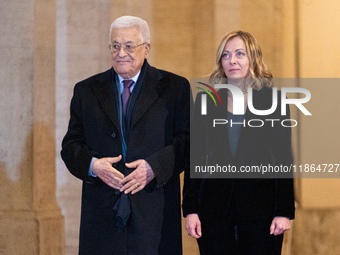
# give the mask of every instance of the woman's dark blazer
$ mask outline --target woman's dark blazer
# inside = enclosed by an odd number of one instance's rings
[[[194,172],[194,165],[235,165],[239,170],[241,166],[281,165],[289,167],[292,163],[291,140],[291,128],[282,126],[280,122],[284,119],[290,119],[289,108],[287,106],[287,116],[281,116],[281,94],[278,90],[278,106],[275,112],[267,116],[256,116],[247,109],[244,117],[246,125],[242,127],[235,159],[232,155],[229,142],[227,125],[217,125],[214,129],[212,122],[214,118],[227,119],[227,103],[228,93],[225,88],[218,91],[223,103],[223,107],[215,105],[208,95],[207,102],[208,115],[204,116],[200,114],[201,94],[198,94],[195,104],[191,125],[191,167]],[[225,216],[230,210],[230,202],[233,198],[235,208],[243,221],[270,220],[277,216],[283,216],[293,219],[295,210],[294,201],[293,179],[290,173],[279,176],[275,174],[266,178],[256,177],[251,179],[249,175],[239,175],[235,178],[230,174],[226,173],[223,178],[213,179],[211,174],[208,179],[204,176],[199,179],[190,178],[190,173],[186,170],[183,194],[183,212],[185,216],[191,213],[198,213],[201,220],[206,222],[223,220]],[[253,102],[255,109],[262,110],[270,109],[272,103],[272,88],[265,87],[258,91],[253,90]],[[266,124],[262,127],[250,127],[247,122],[252,119],[261,119]],[[274,127],[270,127],[273,123],[264,119],[275,119]],[[260,122],[252,121],[250,125],[260,125]],[[289,121],[285,121],[284,125],[289,126]],[[205,148],[199,150],[196,148]]]
[[[115,157],[122,154],[122,136],[119,122],[117,106],[118,93],[114,82],[115,73],[112,69],[89,78],[77,84],[74,89],[74,93],[71,103],[71,114],[68,131],[63,140],[61,155],[70,172],[75,176],[83,181],[79,254],[119,255],[130,254],[182,254],[181,232],[180,193],[179,173],[184,170],[184,156],[189,136],[190,85],[186,79],[171,73],[154,68],[145,61],[136,85],[141,82],[141,89],[134,105],[134,109],[131,114],[131,123],[127,140],[126,162],[130,162],[140,159],[145,159],[151,166],[155,174],[155,179],[141,191],[133,195],[129,195],[131,207],[131,214],[127,227],[120,229],[115,228],[115,213],[113,208],[119,197],[119,193],[107,185],[98,178],[89,177],[88,172],[92,157]],[[126,169],[123,160],[113,166],[126,176],[135,169]],[[159,247],[159,252],[154,252]]]

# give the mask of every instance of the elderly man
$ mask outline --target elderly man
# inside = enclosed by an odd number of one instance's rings
[[[113,21],[110,30],[110,45],[112,68],[105,72],[98,74],[76,84],[71,104],[71,112],[68,130],[63,140],[61,155],[70,172],[83,182],[79,254],[104,255],[144,254],[148,255],[159,254],[182,254],[181,233],[179,173],[184,169],[186,152],[188,147],[190,90],[188,81],[182,77],[150,66],[146,60],[150,51],[150,32],[146,22],[138,17],[124,16]]]

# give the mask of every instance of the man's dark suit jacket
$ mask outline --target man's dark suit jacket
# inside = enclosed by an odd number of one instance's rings
[[[232,154],[229,143],[227,125],[217,125],[213,128],[212,123],[214,118],[227,119],[227,101],[228,95],[226,89],[220,89],[219,93],[223,103],[223,107],[216,107],[211,99],[207,97],[208,113],[205,117],[200,114],[200,95],[197,97],[195,107],[198,111],[193,113],[193,119],[191,125],[191,148],[205,148],[200,150],[194,149],[199,155],[191,155],[191,165],[206,165],[235,166],[239,170],[241,166],[279,165],[288,166],[292,165],[291,138],[291,128],[281,126],[282,119],[290,119],[289,110],[287,106],[287,116],[281,116],[281,108],[280,91],[278,91],[278,106],[275,112],[267,116],[256,116],[247,109],[244,117],[246,124],[241,131],[235,159]],[[233,178],[232,174],[226,173],[223,179],[190,179],[190,173],[186,170],[183,193],[183,214],[198,213],[201,221],[207,224],[211,222],[222,222],[230,212],[237,212],[243,222],[270,221],[276,216],[283,216],[293,219],[295,210],[294,203],[294,195],[292,174],[286,174],[279,176],[275,174],[266,179],[256,175],[261,178]],[[255,109],[262,110],[270,109],[272,104],[272,88],[265,87],[258,91],[253,90],[253,102]],[[251,127],[247,124],[250,119],[261,119],[266,124],[262,127]],[[264,119],[276,119],[273,128],[270,123]],[[249,125],[260,125],[258,121]],[[288,120],[285,125],[289,125]],[[238,177],[243,177],[239,173]]]
[[[185,153],[189,135],[189,127],[190,87],[188,81],[184,78],[168,72],[151,67],[145,60],[140,77],[145,77],[131,113],[129,134],[127,141],[126,163],[141,159],[145,159],[151,166],[155,174],[155,179],[141,191],[133,195],[129,195],[131,206],[131,214],[127,227],[121,229],[115,228],[115,214],[113,208],[120,195],[99,179],[88,176],[89,167],[92,157],[115,157],[122,154],[121,134],[117,106],[118,94],[115,81],[115,73],[113,69],[96,75],[76,84],[71,104],[71,113],[68,131],[63,140],[61,155],[70,172],[75,176],[83,181],[81,217],[79,254],[123,255],[160,254],[182,254],[179,173],[184,170]],[[134,170],[125,168],[123,160],[113,166],[126,176]]]

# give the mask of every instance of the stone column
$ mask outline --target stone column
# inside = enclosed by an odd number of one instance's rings
[[[82,182],[69,173],[60,156],[61,142],[67,130],[69,118],[69,112],[70,102],[73,92],[73,88],[76,83],[97,73],[105,71],[111,67],[110,62],[110,53],[108,48],[109,40],[109,30],[111,22],[110,14],[111,12],[109,0],[88,1],[78,0],[56,0],[56,7],[56,95],[56,149],[57,185],[57,200],[62,210],[65,220],[65,255],[71,255],[78,254],[79,230],[81,206],[81,194]]]
[[[1,19],[0,30],[2,35],[0,41],[1,68],[0,75],[2,81],[0,99],[1,108],[0,119],[1,123],[0,130],[0,192],[1,196],[0,221],[0,254],[63,254],[63,219],[55,198],[55,85],[55,2],[39,0],[35,1],[6,1],[1,3],[0,13]]]

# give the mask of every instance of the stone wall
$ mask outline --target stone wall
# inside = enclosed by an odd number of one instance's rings
[[[0,29],[1,33],[0,50],[1,71],[0,76],[2,81],[0,99],[1,109],[0,118],[1,122],[0,131],[0,192],[1,196],[0,219],[1,236],[0,241],[0,254],[64,254],[64,224],[60,209],[56,201],[55,140],[55,31],[56,18],[55,13],[55,1],[24,1],[10,1],[2,2],[0,11],[1,21]]]

